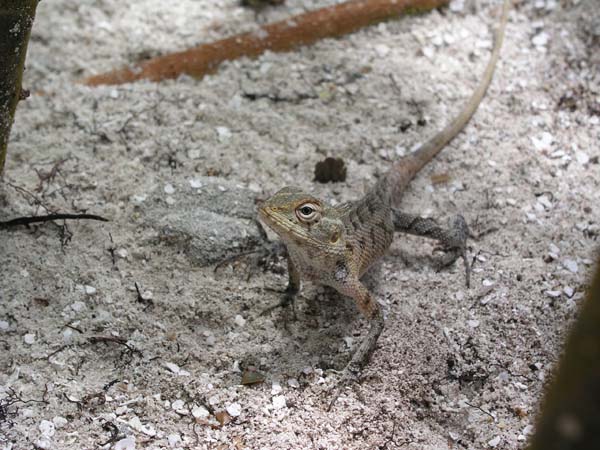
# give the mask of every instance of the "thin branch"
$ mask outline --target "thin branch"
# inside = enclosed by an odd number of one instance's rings
[[[267,51],[284,52],[303,45],[309,45],[327,37],[336,37],[353,32],[363,27],[386,20],[404,13],[409,14],[421,12],[447,5],[449,0],[351,0],[346,2],[312,11],[262,26],[257,30],[240,34],[186,50],[157,57],[126,67],[84,79],[83,83],[91,86],[119,84],[145,79],[156,81],[175,78],[184,73],[194,77],[200,78],[207,74],[215,72],[222,62],[243,57],[256,57]]]
[[[15,226],[24,225],[35,223],[45,222],[57,220],[65,220],[70,219],[81,220],[83,219],[107,222],[110,220],[94,214],[79,214],[59,213],[37,216],[22,217],[6,221],[0,222],[0,229],[3,229]]]

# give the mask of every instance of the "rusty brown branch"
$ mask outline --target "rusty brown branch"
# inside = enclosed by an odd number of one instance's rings
[[[312,11],[270,24],[265,25],[256,30],[198,46],[181,52],[172,53],[109,72],[89,77],[82,81],[88,85],[119,84],[145,79],[156,81],[174,78],[184,73],[199,78],[215,71],[223,61],[232,60],[245,56],[255,57],[268,50],[276,52],[288,51],[298,46],[311,44],[323,38],[340,36],[364,27],[401,14],[421,12],[446,5],[449,0],[351,0],[346,2]]]

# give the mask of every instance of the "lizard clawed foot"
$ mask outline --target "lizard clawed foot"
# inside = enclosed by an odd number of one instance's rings
[[[442,239],[440,239],[440,245],[433,250],[436,251],[441,251],[445,254],[437,260],[440,270],[454,263],[460,256],[463,260],[465,266],[466,286],[470,288],[470,279],[471,269],[467,254],[467,240],[470,235],[469,229],[464,217],[460,215],[456,215],[449,220],[448,227]]]
[[[258,315],[260,316],[264,316],[268,314],[274,310],[280,308],[286,308],[291,305],[293,321],[297,319],[296,313],[295,302],[295,297],[298,291],[289,284],[283,292],[283,295],[280,302],[276,304],[266,308]]]
[[[248,265],[247,276],[248,281],[252,275],[254,275],[259,267],[263,267],[263,271],[275,265],[276,261],[281,257],[286,255],[287,253],[284,245],[279,242],[269,242],[261,244],[258,248],[240,253],[223,259],[215,265],[214,270],[215,273],[223,267],[230,264],[234,264],[243,259],[249,256],[250,262]]]
[[[360,367],[355,365],[350,362],[343,371],[341,375],[341,379],[333,389],[332,392],[331,398],[326,409],[327,412],[329,412],[335,404],[340,395],[342,391],[345,387],[351,386],[361,401],[364,403],[364,399],[361,393],[357,389],[358,384],[361,371]]]

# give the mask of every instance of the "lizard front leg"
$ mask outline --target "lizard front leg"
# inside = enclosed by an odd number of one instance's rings
[[[288,271],[288,284],[284,292],[281,301],[275,305],[269,307],[262,311],[260,315],[265,315],[277,308],[282,307],[286,307],[291,304],[294,317],[295,317],[295,298],[300,289],[301,278],[300,273],[293,262],[292,258],[288,255],[287,259]]]
[[[384,327],[384,323],[383,314],[380,306],[367,289],[357,278],[353,278],[345,282],[340,286],[335,286],[338,291],[354,299],[359,309],[370,322],[370,327],[367,334],[363,339],[351,359],[342,372],[342,376],[335,390],[327,410],[329,411],[337,399],[343,387],[357,381],[362,370],[369,360],[371,355],[375,349],[377,341]]]
[[[395,231],[401,232],[418,236],[434,239],[440,242],[442,249],[446,252],[440,261],[441,267],[446,267],[453,263],[461,256],[465,264],[466,280],[466,286],[470,287],[470,266],[466,252],[466,243],[469,236],[469,230],[465,219],[460,215],[452,217],[449,221],[448,228],[442,228],[432,218],[425,218],[406,213],[393,208],[392,213]]]

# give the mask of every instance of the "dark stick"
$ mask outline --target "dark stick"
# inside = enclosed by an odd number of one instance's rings
[[[37,216],[22,217],[14,219],[8,221],[0,222],[0,229],[3,229],[15,226],[24,225],[28,225],[34,223],[44,222],[58,220],[74,219],[77,220],[84,219],[108,222],[110,220],[97,215],[89,214],[79,214],[57,213],[56,214],[52,214]]]

